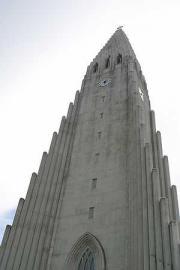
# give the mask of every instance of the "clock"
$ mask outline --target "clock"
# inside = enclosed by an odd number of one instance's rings
[[[104,79],[100,81],[98,85],[101,87],[103,87],[107,85],[111,82],[111,79],[107,78],[108,79]]]

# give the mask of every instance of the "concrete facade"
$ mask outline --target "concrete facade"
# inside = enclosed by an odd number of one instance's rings
[[[126,36],[122,30],[118,29],[88,67],[87,72],[82,83],[81,91],[76,93],[75,102],[70,104],[67,117],[63,117],[58,134],[54,132],[49,152],[44,154],[37,174],[33,173],[26,198],[20,200],[12,226],[7,226],[1,246],[0,253],[0,270],[78,270],[82,255],[88,249],[93,254],[95,270],[180,270],[179,215],[176,186],[171,187],[167,157],[163,156],[160,131],[156,131],[155,117],[150,105],[146,83],[139,64]]]

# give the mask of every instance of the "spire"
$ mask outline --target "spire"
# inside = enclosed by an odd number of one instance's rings
[[[118,52],[123,54],[123,56],[132,56],[135,58],[136,58],[135,54],[129,41],[129,40],[126,35],[122,28],[124,26],[121,26],[117,28],[117,29],[105,45],[102,49],[98,54],[96,57],[100,57],[104,52],[105,51],[107,51],[112,55]]]
[[[104,46],[99,52],[93,60],[88,68],[88,70],[87,74],[96,73],[98,74],[104,71],[108,67],[113,68],[117,63],[118,56],[122,59],[126,59],[130,57],[136,61],[139,67],[139,71],[141,69],[133,49],[124,31],[122,30],[123,26],[119,26]]]

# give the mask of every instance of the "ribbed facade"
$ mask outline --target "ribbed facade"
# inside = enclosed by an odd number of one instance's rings
[[[0,252],[0,270],[79,270],[82,265],[84,270],[180,270],[180,262],[179,213],[176,186],[171,186],[167,155],[163,155],[160,131],[156,131],[155,116],[151,108],[146,83],[139,64],[126,36],[122,30],[118,29],[88,67],[80,92],[76,93],[74,104],[70,104],[67,116],[62,118],[58,133],[54,132],[49,152],[43,154],[38,173],[33,173],[25,200],[20,199],[12,226],[7,225],[1,245]],[[86,267],[85,255],[90,266]]]

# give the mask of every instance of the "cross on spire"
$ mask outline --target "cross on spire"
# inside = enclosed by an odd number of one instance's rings
[[[140,87],[139,88],[139,93],[140,95],[142,100],[144,101],[144,95]]]

